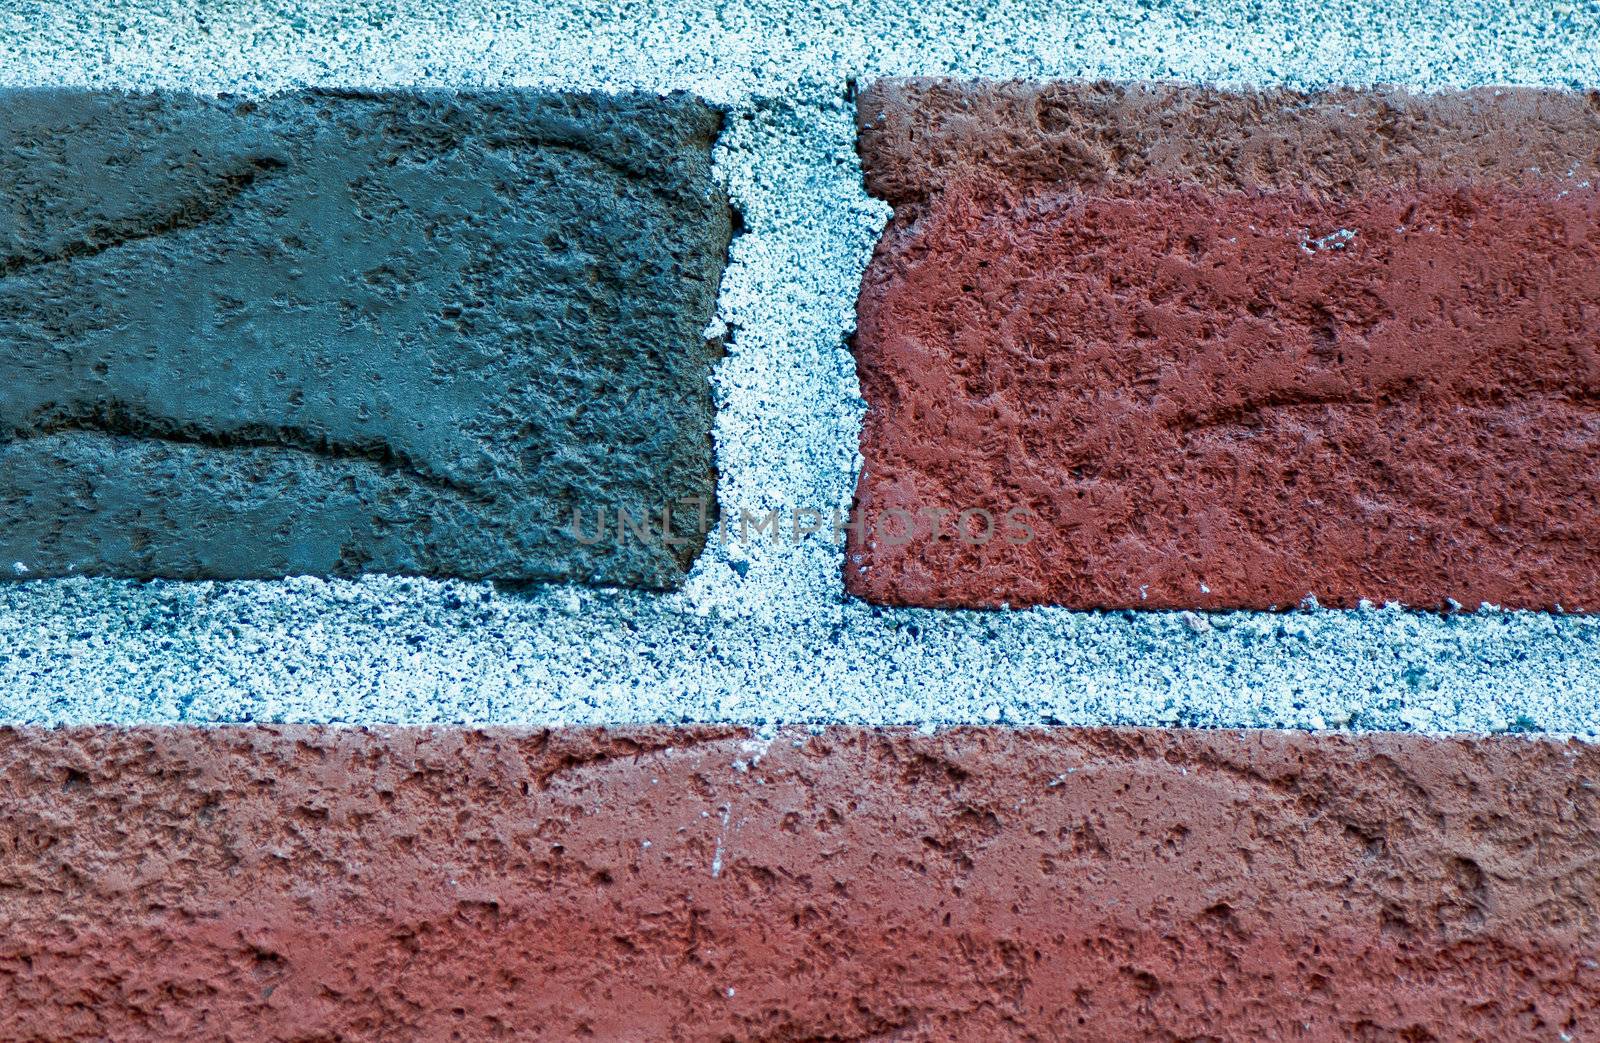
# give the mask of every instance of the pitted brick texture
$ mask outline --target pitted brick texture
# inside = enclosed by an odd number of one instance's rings
[[[1595,903],[1600,900],[1600,756],[1592,747],[1543,741],[1126,730],[781,733],[768,743],[726,728],[548,732],[226,728],[0,732],[0,890],[0,1034],[9,1039],[732,1039],[1561,1038],[1600,1032]]]
[[[577,541],[567,531],[574,513],[625,508],[636,518],[676,498],[714,497],[709,374],[721,344],[706,339],[731,229],[730,211],[711,177],[710,150],[721,116],[688,96],[307,92],[261,100],[61,91],[0,93],[0,418],[0,558],[10,579],[76,574],[220,578],[371,572],[677,586],[703,541]]]
[[[1600,172],[1600,94],[1507,87],[1418,95],[1394,88],[1344,89],[1313,93],[1277,89],[1241,91],[1196,86],[1134,83],[980,82],[925,78],[875,80],[860,96],[856,118],[868,190],[899,208],[925,200],[960,179],[1025,186],[1107,186],[1153,179],[1196,184],[1219,190],[1296,190],[1322,198],[1354,195],[1381,188],[1467,181],[1512,185],[1592,181]]]
[[[859,497],[869,520],[890,511],[1029,510],[1038,518],[1032,542],[964,539],[927,516],[910,541],[854,532],[846,578],[852,592],[880,603],[949,606],[1053,603],[1082,608],[1261,608],[1394,601],[1422,607],[1600,608],[1600,193],[1580,176],[1593,175],[1596,115],[1583,97],[1520,92],[1415,98],[1347,93],[1315,98],[1097,86],[972,86],[919,82],[879,85],[862,100],[863,156],[869,180],[898,207],[862,286],[856,351],[868,404]]]

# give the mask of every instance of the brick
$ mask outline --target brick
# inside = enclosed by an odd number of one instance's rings
[[[962,532],[927,515],[910,540],[872,529],[854,531],[845,575],[851,592],[879,603],[951,607],[1048,604],[1085,608],[1283,608],[1312,595],[1328,606],[1375,602],[1581,610],[1600,608],[1600,200],[1594,183],[1600,117],[1592,98],[1530,91],[1437,96],[1241,94],[1174,88],[916,83],[884,83],[863,97],[861,150],[868,181],[897,207],[863,283],[855,348],[868,405],[858,499],[869,521],[892,511],[1032,511],[1031,541],[1000,528],[984,543],[978,516]]]
[[[1322,198],[1353,195],[1398,185],[1469,181],[1511,185],[1543,184],[1552,178],[1577,183],[1600,175],[1600,93],[1505,87],[1416,95],[1397,88],[1341,89],[1312,93],[1280,89],[1232,91],[1206,87],[1139,83],[975,82],[934,78],[879,79],[863,91],[857,107],[859,143],[868,189],[899,208],[924,202],[956,181],[979,180],[1023,187],[1128,185],[1153,179],[1245,191],[1294,189]]]
[[[672,499],[714,498],[709,372],[722,346],[706,337],[731,231],[731,212],[712,179],[709,152],[722,117],[693,98],[531,93],[300,92],[259,99],[57,91],[0,93],[0,367],[0,559],[9,578],[86,574],[135,577],[228,578],[371,572],[672,587],[680,583],[702,539],[580,542],[569,534],[573,513],[627,508],[636,518]]]
[[[255,727],[0,730],[0,887],[0,1036],[23,1039],[538,1038],[660,1039],[839,1038],[975,1039],[1588,1038],[1600,1030],[1600,970],[1595,967],[1600,751],[1555,741],[1166,730],[970,729],[925,736],[910,731],[837,728],[760,740],[731,728],[517,731]]]

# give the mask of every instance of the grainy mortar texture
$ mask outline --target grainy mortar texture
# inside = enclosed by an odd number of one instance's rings
[[[1600,1029],[1595,896],[1600,893],[1600,751],[1574,742],[1176,731],[967,729],[926,737],[902,730],[784,731],[765,741],[734,728],[514,731],[263,728],[0,730],[0,890],[0,1035],[13,1040],[217,1038],[731,1040],[860,1039],[1587,1039]]]
[[[867,91],[859,110],[866,181],[897,208],[864,281],[854,346],[868,403],[859,494],[866,516],[899,522],[854,530],[847,569],[851,591],[881,603],[955,607],[1048,603],[1081,608],[1274,608],[1315,596],[1323,605],[1354,607],[1364,599],[1426,608],[1600,609],[1600,188],[1594,187],[1600,105],[1581,95],[1511,91],[1432,96],[1264,93],[1100,85],[1000,86],[885,82]],[[1030,512],[1032,539],[1007,532],[973,510]]]
[[[86,575],[222,579],[364,572],[678,586],[703,539],[697,520],[668,542],[594,537],[598,511],[651,517],[675,500],[715,501],[710,373],[721,343],[706,337],[731,231],[730,213],[710,167],[721,114],[689,96],[299,91],[258,100],[66,90],[0,92],[0,522],[5,578]],[[583,541],[568,532],[575,516],[588,519]]]
[[[1600,732],[1600,630],[1591,618],[1537,613],[1426,614],[1377,608],[1283,614],[1084,613],[1047,609],[1002,613],[879,610],[842,597],[840,545],[815,538],[778,542],[713,540],[678,594],[659,596],[564,587],[512,592],[481,584],[404,579],[168,584],[77,580],[9,585],[0,594],[0,714],[13,721],[479,721],[483,722],[774,721],[1254,724],[1430,730]],[[733,244],[717,311],[732,340],[713,377],[719,502],[729,511],[844,507],[852,492],[863,403],[847,344],[861,274],[889,211],[862,188],[850,81],[909,74],[1045,78],[1167,79],[1307,88],[1392,82],[1421,90],[1500,83],[1591,89],[1600,84],[1600,9],[1591,3],[1233,2],[1156,7],[1136,0],[807,4],[678,0],[643,6],[586,0],[400,0],[380,3],[39,0],[0,9],[0,83],[165,88],[258,95],[301,86],[691,90],[731,109],[715,153],[718,175],[745,221]]]

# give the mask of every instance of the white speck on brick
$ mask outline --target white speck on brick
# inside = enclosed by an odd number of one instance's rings
[[[723,867],[723,851],[726,832],[731,813],[731,807],[724,807],[721,816],[721,830],[716,840],[714,855],[711,867],[711,877],[719,878]]]

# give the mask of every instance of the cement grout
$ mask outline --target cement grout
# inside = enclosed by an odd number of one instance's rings
[[[40,723],[233,722],[580,724],[664,722],[911,724],[1131,724],[1469,732],[1534,731],[1600,737],[1600,618],[1534,613],[1425,614],[1394,609],[1229,614],[885,611],[843,598],[838,545],[814,536],[794,543],[712,543],[679,595],[555,588],[518,593],[478,584],[383,577],[262,583],[133,583],[82,579],[0,586],[0,721]],[[1600,7],[1453,5],[1204,5],[1153,12],[1135,4],[744,4],[601,4],[194,5],[60,0],[0,12],[0,82],[259,92],[309,84],[691,89],[731,109],[716,164],[746,222],[721,290],[720,313],[734,340],[715,376],[720,497],[735,510],[842,509],[850,497],[863,407],[846,343],[858,281],[888,210],[864,194],[854,148],[848,80],[883,73],[1151,78],[1304,86],[1393,82],[1424,89],[1492,83],[1586,86],[1600,81]]]

